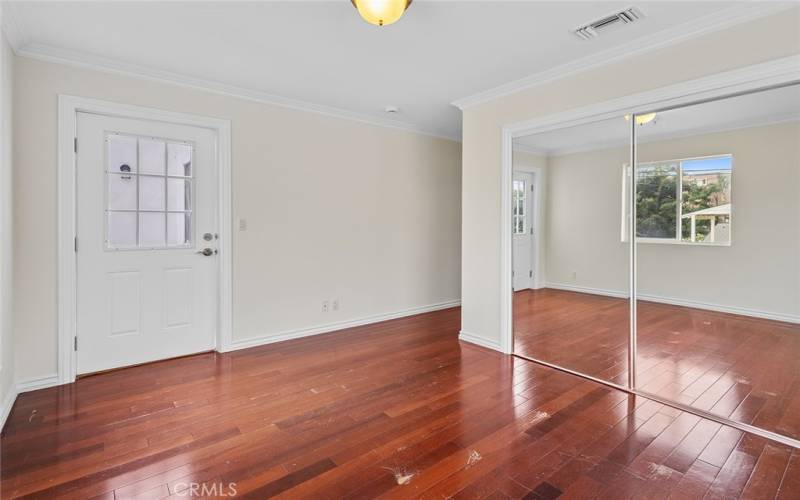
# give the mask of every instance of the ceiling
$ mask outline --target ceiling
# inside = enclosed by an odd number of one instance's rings
[[[17,54],[111,68],[185,82],[299,107],[304,107],[459,139],[462,117],[452,102],[522,78],[571,65],[579,69],[627,51],[751,18],[776,4],[744,4],[740,2],[514,2],[436,1],[416,0],[398,23],[381,29],[363,22],[348,0],[315,2],[297,1],[275,2],[6,2],[4,10]],[[604,34],[591,41],[581,40],[569,32],[574,27],[635,4],[646,16],[643,20]],[[400,113],[389,117],[383,110],[388,104],[400,107]]]
[[[684,136],[791,121],[800,121],[800,83],[791,86],[659,112],[653,121],[637,127],[637,142],[649,142]],[[630,143],[630,124],[622,116],[614,118],[522,137],[514,140],[514,148],[518,150],[553,156],[578,152],[623,147]]]

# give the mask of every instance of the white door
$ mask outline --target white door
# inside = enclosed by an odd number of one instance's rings
[[[203,128],[83,113],[79,113],[77,120],[77,162],[76,166],[77,208],[77,374],[88,373],[215,349],[217,320],[217,223],[216,140],[214,131]]]
[[[534,271],[533,266],[533,210],[533,174],[524,172],[514,172],[512,194],[513,205],[512,209],[513,237],[513,287],[514,291],[523,289],[532,288]]]

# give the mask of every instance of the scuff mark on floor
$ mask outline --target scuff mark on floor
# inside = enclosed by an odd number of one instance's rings
[[[534,425],[550,417],[549,413],[542,411],[536,411],[532,417],[529,423]]]
[[[661,477],[670,476],[674,470],[662,464],[650,463],[648,467],[649,471],[651,475]]]
[[[38,410],[34,409],[33,409],[29,417],[28,422],[31,422],[32,420],[36,415]]]
[[[311,388],[310,391],[311,392],[314,394],[318,394],[320,392],[315,388]]]
[[[469,454],[467,463],[467,467],[470,467],[479,461],[483,458],[481,454],[476,450],[471,450]]]
[[[404,468],[382,467],[389,471],[393,474],[398,485],[405,485],[409,483],[416,474],[416,472],[411,472]]]

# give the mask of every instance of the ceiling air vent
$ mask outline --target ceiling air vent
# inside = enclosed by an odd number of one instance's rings
[[[626,24],[630,24],[644,17],[641,11],[634,7],[621,11],[584,25],[578,28],[573,31],[578,37],[585,40],[589,40],[598,36],[603,32]]]

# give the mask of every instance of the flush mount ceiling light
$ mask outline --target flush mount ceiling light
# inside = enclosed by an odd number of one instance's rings
[[[371,24],[379,26],[383,26],[391,24],[400,19],[413,0],[351,0],[351,2],[364,20]]]
[[[656,117],[656,113],[654,112],[640,115],[636,115],[635,120],[636,125],[644,125],[653,121]],[[631,115],[627,114],[629,115],[625,115],[625,120],[630,122]]]

